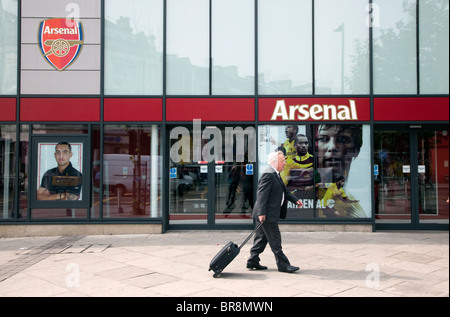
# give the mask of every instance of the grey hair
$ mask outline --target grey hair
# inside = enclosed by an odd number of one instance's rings
[[[277,152],[272,152],[268,154],[268,164],[270,165],[278,159],[278,155],[280,155],[280,154],[284,156],[284,153],[281,151],[275,151]]]

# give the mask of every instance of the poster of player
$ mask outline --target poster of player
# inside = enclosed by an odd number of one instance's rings
[[[332,218],[371,218],[371,192],[370,183],[366,181],[371,178],[370,157],[370,141],[369,126],[360,124],[331,124],[305,125],[289,124],[287,125],[267,125],[259,127],[259,151],[258,160],[260,173],[268,166],[267,155],[271,152],[279,150],[285,154],[286,164],[284,171],[280,174],[287,189],[297,197],[303,201],[303,208],[298,208],[293,204],[288,203],[288,211],[287,218],[313,218],[317,217]]]
[[[74,201],[81,200],[82,176],[81,172],[83,168],[82,163],[83,143],[79,142],[73,143],[62,141],[60,142],[40,142],[37,144],[38,152],[38,165],[36,185],[36,199],[42,201]]]

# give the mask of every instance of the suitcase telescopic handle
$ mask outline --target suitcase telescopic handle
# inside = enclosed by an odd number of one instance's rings
[[[261,226],[262,226],[263,222],[259,222],[257,226],[255,228],[250,234],[239,247],[240,250],[250,239]]]

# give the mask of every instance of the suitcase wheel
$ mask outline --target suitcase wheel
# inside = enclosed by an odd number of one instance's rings
[[[218,270],[220,271],[216,271],[213,276],[215,278],[217,278],[220,274],[222,271],[223,270]]]

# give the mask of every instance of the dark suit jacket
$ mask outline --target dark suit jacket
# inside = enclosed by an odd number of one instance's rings
[[[256,219],[261,215],[266,215],[266,222],[271,223],[278,222],[279,218],[283,219],[286,218],[287,210],[287,202],[288,200],[295,203],[299,200],[288,191],[273,168],[270,165],[264,172],[261,177],[258,184],[257,196],[253,211],[252,217]],[[285,195],[285,197],[282,207],[281,204],[283,190]]]

